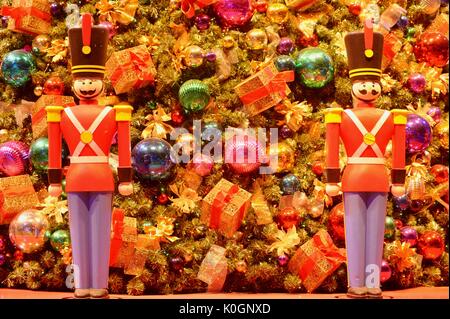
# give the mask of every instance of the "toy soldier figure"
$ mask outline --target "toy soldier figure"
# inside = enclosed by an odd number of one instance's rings
[[[108,36],[108,30],[99,26],[93,26],[92,15],[83,14],[81,26],[69,29],[69,40],[72,63],[71,69],[73,76],[73,91],[79,99],[79,105],[66,108],[59,106],[47,106],[49,145],[49,194],[57,197],[62,193],[61,182],[62,178],[61,155],[62,136],[70,149],[70,164],[66,176],[66,190],[68,201],[70,230],[74,268],[75,298],[108,298],[108,283],[112,197],[114,189],[114,177],[108,162],[110,148],[114,135],[118,131],[119,162],[118,173],[120,194],[129,196],[132,192],[132,174],[130,154],[130,123],[132,107],[128,105],[118,105],[113,108],[98,105],[97,100],[104,90],[104,77]]]
[[[331,196],[335,196],[340,192],[339,143],[341,138],[347,155],[347,163],[342,176],[342,187],[345,215],[345,229],[349,286],[347,296],[354,298],[382,298],[382,292],[380,288],[380,272],[382,260],[387,197],[390,190],[394,196],[404,195],[405,167],[405,129],[407,110],[392,110],[391,112],[375,108],[375,102],[381,93],[380,77],[383,46],[383,35],[373,31],[372,21],[366,20],[364,32],[351,32],[344,38],[348,57],[349,73],[352,85],[353,108],[344,110],[340,108],[330,108],[326,110],[325,120],[326,126],[326,170],[327,182],[326,191]],[[390,140],[392,140],[392,168],[390,175],[385,165],[385,151]]]

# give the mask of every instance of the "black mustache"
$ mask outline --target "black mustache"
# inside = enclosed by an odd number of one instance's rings
[[[80,90],[80,94],[81,93],[84,95],[91,95],[95,93],[96,92],[95,88],[94,90],[90,90],[84,91],[85,90]]]
[[[359,90],[359,93],[363,94],[361,95],[366,95],[368,93],[367,90],[363,89],[364,90]],[[378,91],[373,89],[371,92],[373,94],[371,95],[375,95],[379,93]]]

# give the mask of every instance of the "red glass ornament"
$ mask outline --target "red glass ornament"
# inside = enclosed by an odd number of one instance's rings
[[[342,202],[333,207],[330,213],[328,221],[328,230],[330,231],[330,235],[332,236],[335,241],[344,241],[345,239],[344,215],[344,203]]]
[[[403,226],[403,222],[401,220],[397,219],[394,220],[395,226],[397,229],[401,229]]]
[[[286,231],[290,229],[294,226],[298,225],[300,221],[300,217],[299,212],[292,207],[286,207],[279,211],[279,212],[277,216],[277,220],[278,226],[282,228]]]
[[[420,254],[426,259],[431,260],[437,259],[437,258],[441,257],[444,251],[445,245],[444,241],[439,233],[435,231],[425,231],[419,238],[418,246]]]
[[[325,167],[324,168],[324,163],[321,161],[315,161],[312,165],[312,169],[313,173],[317,175],[317,176],[321,176],[323,174]]]
[[[16,250],[14,253],[14,260],[18,261],[22,261],[24,256],[23,257],[23,252],[19,250]]]
[[[361,12],[362,9],[360,4],[354,3],[356,4],[350,4],[348,7],[349,12],[356,16],[358,16]]]
[[[436,183],[440,184],[448,182],[449,178],[449,167],[446,166],[441,164],[436,164],[431,167],[430,173],[434,178]]]
[[[45,82],[44,86],[43,93],[47,95],[63,95],[65,87],[64,88],[64,83],[60,77],[58,76],[53,76],[49,78]]]
[[[252,6],[257,12],[262,13],[266,12],[268,7],[268,3],[267,0],[252,0],[251,5],[252,3]]]
[[[314,34],[310,37],[304,36],[306,35],[301,34],[298,38],[297,42],[300,46],[307,47],[314,47],[318,46],[319,42],[318,37],[316,34]]]
[[[163,193],[157,196],[159,197],[157,199],[160,204],[166,204],[168,202],[169,198],[167,194]]]
[[[171,112],[171,119],[175,124],[180,125],[183,123],[184,119],[184,117],[181,111],[179,110],[175,110]]]
[[[413,50],[416,58],[418,62],[426,62],[429,66],[444,67],[448,63],[449,55],[449,42],[448,38],[444,35],[438,32],[424,32],[419,38],[414,46]]]

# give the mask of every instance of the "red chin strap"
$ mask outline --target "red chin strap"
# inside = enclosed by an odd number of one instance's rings
[[[373,52],[373,23],[372,18],[368,18],[365,20],[364,29],[364,37],[365,49],[364,53],[367,58],[372,58],[374,53]]]
[[[91,14],[87,13],[82,15],[82,43],[83,41],[82,53],[87,55],[91,53],[91,45],[90,47],[91,41],[92,17]]]

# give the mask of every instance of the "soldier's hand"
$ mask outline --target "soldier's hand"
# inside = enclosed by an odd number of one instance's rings
[[[391,192],[393,196],[398,197],[402,196],[406,193],[405,188],[403,185],[392,185],[391,188]]]
[[[50,196],[55,197],[59,197],[62,193],[62,188],[61,184],[50,184],[48,188],[48,192]]]
[[[133,187],[132,183],[120,183],[118,189],[120,194],[124,196],[128,196],[132,194],[133,192]]]
[[[326,189],[325,189],[327,194],[332,197],[338,195],[341,189],[339,185],[338,184],[328,183],[326,185]]]

